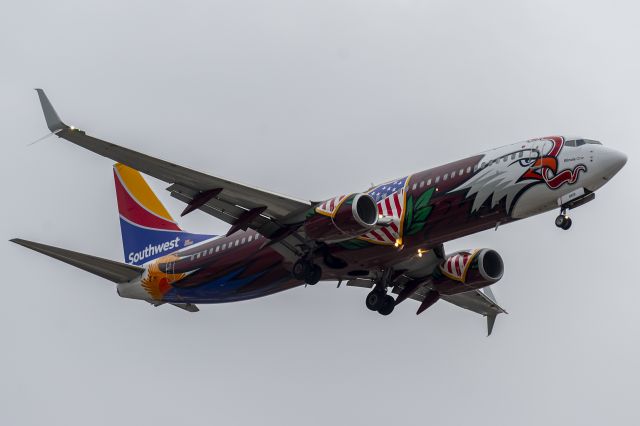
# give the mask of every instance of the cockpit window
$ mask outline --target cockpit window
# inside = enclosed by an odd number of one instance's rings
[[[565,142],[565,146],[576,147],[581,146],[587,144],[592,144],[603,145],[599,142],[594,140],[582,139],[579,139],[575,140],[570,140]]]

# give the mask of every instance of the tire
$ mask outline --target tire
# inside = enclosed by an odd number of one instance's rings
[[[374,290],[367,295],[366,300],[366,305],[368,309],[373,311],[377,311],[383,306],[385,299],[386,293]]]
[[[572,222],[571,218],[566,218],[565,222],[562,227],[563,230],[567,230],[572,226]]]
[[[386,316],[392,313],[395,307],[395,300],[392,296],[388,295],[385,295],[383,304],[382,305],[379,309],[378,311],[381,315]]]
[[[322,274],[322,270],[319,265],[314,264],[310,264],[308,270],[306,271],[305,282],[310,285],[314,285],[318,283],[320,280]]]
[[[560,228],[564,229],[565,223],[567,219],[564,215],[560,214],[562,215],[557,216],[555,220],[555,225]]]
[[[295,279],[300,280],[305,280],[305,276],[306,268],[305,262],[301,260],[299,260],[294,263],[292,270],[292,274]]]

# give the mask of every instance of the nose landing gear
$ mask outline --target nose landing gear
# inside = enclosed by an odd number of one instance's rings
[[[568,230],[571,226],[572,225],[572,221],[571,219],[566,212],[566,209],[562,209],[560,215],[557,216],[555,220],[555,225],[560,228],[564,230]]]
[[[310,285],[314,285],[319,282],[322,274],[322,269],[316,264],[309,260],[305,259],[300,259],[293,265],[292,272],[295,279],[301,280]]]

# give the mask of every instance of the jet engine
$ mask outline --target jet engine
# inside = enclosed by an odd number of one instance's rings
[[[304,227],[307,236],[318,241],[335,242],[346,240],[359,236],[369,231],[378,224],[378,210],[376,202],[370,195],[362,193],[352,194],[352,195],[336,197],[323,202],[316,207],[313,215],[306,220]]]
[[[504,264],[502,258],[495,250],[485,248],[467,251],[461,251],[448,255],[444,261],[437,267],[433,274],[433,286],[436,291],[441,294],[452,294],[464,292],[484,287],[493,284],[502,278],[504,271]]]

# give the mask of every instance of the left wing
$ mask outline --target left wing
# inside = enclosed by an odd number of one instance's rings
[[[441,298],[446,301],[455,305],[482,315],[487,318],[487,331],[488,335],[491,335],[497,314],[507,313],[504,309],[497,304],[490,287],[486,287],[481,290],[476,290],[468,292],[445,296],[444,294]]]
[[[482,315],[487,318],[487,336],[491,335],[497,314],[507,313],[504,309],[497,304],[489,287],[485,288],[451,295],[440,295],[441,299],[460,307]],[[422,302],[424,301],[429,291],[425,286],[415,291],[409,298]]]
[[[188,204],[183,214],[199,209],[232,225],[228,235],[238,230],[250,228],[269,238],[282,242],[293,234],[302,221],[307,210],[313,207],[312,203],[252,187],[200,172],[89,136],[83,131],[62,122],[42,89],[35,89],[38,93],[47,124],[52,133],[77,145],[163,181],[171,184],[168,189],[173,197]]]

